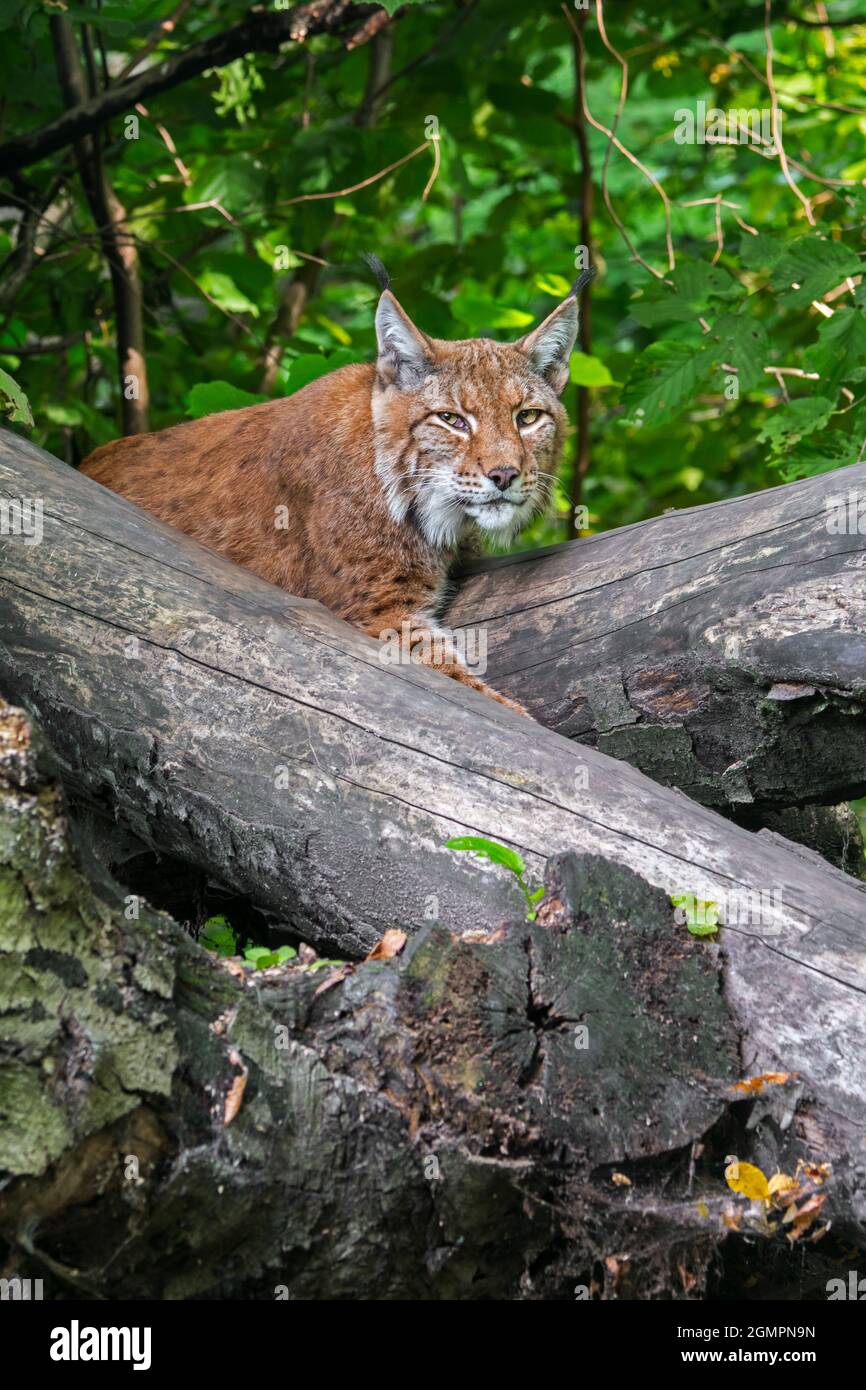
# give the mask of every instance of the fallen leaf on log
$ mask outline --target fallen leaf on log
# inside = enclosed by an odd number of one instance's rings
[[[783,1224],[792,1226],[787,1233],[788,1240],[794,1243],[814,1223],[826,1200],[826,1194],[816,1194],[809,1198],[799,1209],[794,1203],[787,1209],[783,1218]]]
[[[237,1051],[233,1049],[228,1053],[230,1062],[241,1069],[233,1081],[226,1096],[224,1104],[223,1121],[224,1126],[228,1126],[237,1115],[241,1105],[248,1077],[248,1069]]]
[[[392,959],[401,952],[407,942],[407,934],[399,929],[395,928],[389,928],[365,959],[367,961],[374,961]]]
[[[752,1200],[768,1201],[770,1196],[768,1180],[759,1167],[749,1163],[741,1163],[735,1158],[730,1158],[725,1171],[725,1179],[730,1189]]]
[[[768,1072],[760,1075],[739,1081],[732,1086],[731,1090],[747,1093],[758,1093],[767,1085],[782,1085],[794,1080],[798,1079],[798,1074],[793,1072]]]

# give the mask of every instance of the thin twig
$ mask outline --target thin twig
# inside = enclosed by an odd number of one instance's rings
[[[182,180],[186,186],[191,186],[192,180],[190,173],[180,157],[170,134],[164,125],[158,122],[154,122],[155,128],[160,135],[174,161]],[[149,111],[142,103],[136,103],[135,110],[147,119],[151,119]]]
[[[414,159],[428,148],[430,141],[426,140],[408,154],[390,165],[356,184],[343,189],[327,192],[303,194],[289,199],[278,200],[274,206],[286,206],[311,201],[325,200],[343,197],[361,190],[384,178],[390,173]]]
[[[585,48],[582,35],[565,3],[561,7],[568,24],[577,37],[580,48],[582,107],[586,120],[601,133],[645,175],[659,193],[665,207],[666,229],[666,240],[668,251],[668,270],[675,270],[675,261],[670,233],[670,207],[668,198],[655,176],[625,147],[614,132],[595,119],[588,107],[585,88]],[[635,260],[657,279],[664,280],[665,276],[645,261],[638,251],[613,207],[608,194],[604,188],[606,208]],[[621,55],[617,55],[624,68],[624,77],[628,67]],[[600,12],[601,0],[595,0]]]
[[[765,0],[765,16],[764,29],[766,41],[766,75],[770,98],[773,142],[777,149],[780,166],[784,179],[803,206],[810,225],[815,225],[815,219],[810,200],[803,194],[790,173],[781,130],[780,115],[773,71],[773,45],[771,28],[772,14],[772,0]]]
[[[127,78],[142,61],[155,49],[165,36],[172,33],[178,22],[190,5],[191,0],[182,0],[170,16],[160,22],[149,38],[142,47],[129,61],[118,75],[115,81],[120,82]]]

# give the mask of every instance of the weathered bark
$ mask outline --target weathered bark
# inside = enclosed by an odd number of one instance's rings
[[[124,1298],[699,1298],[736,1232],[761,1244],[776,1268],[775,1292],[801,1298],[835,1274],[836,1240],[863,1234],[863,1196],[856,1183],[859,1158],[828,1144],[838,1125],[801,1081],[766,1085],[754,1099],[734,1087],[742,1069],[736,1029],[721,992],[720,951],[675,926],[666,897],[630,872],[588,855],[551,862],[540,918],[459,939],[431,924],[411,942],[403,958],[344,968],[290,964],[263,972],[212,956],[165,916],[123,905],[114,884],[92,889],[70,855],[62,809],[24,718],[5,708],[0,718],[0,1252],[5,1276],[44,1278],[50,1295]],[[729,1190],[722,1175],[731,1154],[794,1174],[800,1161],[833,1165],[810,1177],[800,1168],[795,1190],[766,1214]],[[795,1212],[805,1213],[793,1258],[786,1255]],[[831,1219],[837,1233],[808,1243]]]
[[[811,855],[746,831],[596,750],[575,744],[426,669],[383,667],[377,646],[314,603],[294,599],[199,546],[12,435],[0,439],[0,498],[44,498],[44,539],[38,546],[4,535],[0,589],[0,690],[38,713],[66,784],[159,852],[213,876],[315,945],[345,958],[362,956],[394,923],[415,936],[434,918],[452,930],[491,929],[512,916],[521,897],[509,875],[443,848],[452,834],[481,833],[521,850],[536,880],[551,856],[574,849],[635,870],[651,885],[721,904],[724,913],[725,989],[749,1070],[798,1072],[814,1151],[851,1156],[850,1204],[862,1221],[864,1150],[864,927],[866,889]]]
[[[559,733],[635,764],[658,782],[678,787],[697,801],[723,808],[779,808],[807,803],[834,803],[866,794],[866,517],[861,506],[860,530],[836,535],[829,499],[866,496],[866,465],[858,465],[760,493],[675,513],[556,548],[487,561],[465,579],[447,618],[456,627],[479,627],[487,637],[489,684],[527,705],[536,718]]]

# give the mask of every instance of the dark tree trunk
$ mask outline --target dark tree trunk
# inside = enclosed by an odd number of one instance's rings
[[[137,244],[128,224],[126,211],[115,194],[104,168],[99,134],[76,141],[75,153],[83,188],[109,272],[114,303],[119,392],[123,433],[127,435],[145,432],[149,429],[149,394],[146,364],[143,317],[143,295]],[[73,108],[88,100],[88,89],[72,23],[64,15],[52,15],[50,22],[56,65],[61,92],[68,107]]]

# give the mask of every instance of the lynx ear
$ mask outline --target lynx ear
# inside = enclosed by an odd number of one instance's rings
[[[567,384],[569,375],[569,360],[577,335],[579,318],[577,297],[572,293],[534,330],[519,340],[515,345],[526,354],[534,371],[548,382],[557,394],[561,394]]]
[[[386,289],[380,297],[375,318],[378,348],[378,370],[385,380],[402,388],[414,386],[429,371],[433,352],[432,342],[412,322],[391,292]]]
[[[584,287],[596,274],[595,268],[590,266],[582,271],[564,300],[537,328],[514,344],[527,355],[534,370],[545,379],[558,394],[562,393],[569,378],[569,361],[577,335],[579,320],[579,300]]]

